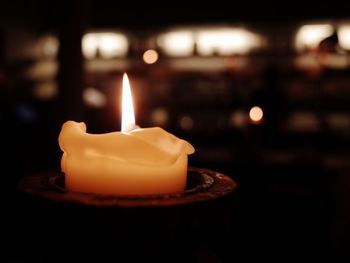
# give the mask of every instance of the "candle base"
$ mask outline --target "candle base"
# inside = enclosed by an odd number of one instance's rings
[[[200,168],[189,168],[187,178],[186,187],[185,191],[176,193],[153,195],[133,195],[127,196],[105,195],[89,193],[83,193],[71,191],[65,188],[64,177],[63,173],[56,171],[49,172],[34,176],[26,177],[21,180],[19,186],[20,190],[31,195],[53,201],[79,203],[94,206],[109,206],[132,207],[165,206],[182,205],[216,199],[222,197],[231,193],[237,186],[236,182],[229,177],[217,172],[211,170]]]
[[[181,193],[166,194],[149,196],[145,195],[131,196],[108,196],[73,192],[66,189],[64,183],[64,175],[58,171],[49,172],[36,176],[27,177],[22,179],[19,186],[23,195],[22,202],[23,217],[28,227],[23,238],[26,245],[31,244],[30,251],[43,262],[52,262],[53,257],[58,262],[70,260],[89,262],[116,260],[127,258],[129,262],[203,262],[198,259],[207,253],[216,254],[220,258],[225,259],[227,255],[219,250],[227,245],[228,238],[233,245],[236,234],[236,203],[236,183],[229,177],[214,171],[198,168],[188,168],[187,188]],[[37,247],[41,247],[40,255],[36,255]],[[228,255],[234,254],[230,247]],[[33,237],[40,242],[33,242]],[[221,261],[230,262],[234,260]]]

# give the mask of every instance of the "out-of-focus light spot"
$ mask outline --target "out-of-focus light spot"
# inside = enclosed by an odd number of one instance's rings
[[[95,57],[96,57],[99,44],[98,38],[96,34],[90,33],[85,35],[84,34],[82,41],[82,51],[84,55],[87,59],[92,59]]]
[[[320,67],[320,63],[318,57],[313,55],[305,54],[301,54],[295,58],[294,62],[296,67],[302,69],[317,69]]]
[[[48,100],[52,99],[56,97],[58,93],[58,87],[56,82],[50,81],[49,82],[45,82],[39,83],[34,87],[33,92],[33,96],[38,99],[44,100]]]
[[[342,131],[347,134],[350,128],[350,118],[347,114],[335,113],[330,113],[326,118],[326,120],[332,130]]]
[[[16,114],[20,121],[29,124],[36,122],[38,119],[38,115],[35,109],[30,105],[25,105],[21,104],[15,106],[15,110]]]
[[[238,28],[234,29],[226,28],[228,29],[221,29],[201,30],[197,32],[196,37],[197,50],[200,55],[205,56],[210,56],[216,53],[216,54],[224,56],[236,54],[245,54],[253,48],[258,46],[261,42],[260,38],[255,34],[252,33],[247,30]]]
[[[158,44],[168,56],[189,56],[193,54],[195,41],[193,32],[189,31],[174,31],[172,32],[164,33],[157,38],[157,42]]]
[[[343,25],[339,27],[338,32],[338,36],[339,44],[343,49],[350,50],[350,25]]]
[[[54,58],[57,56],[59,48],[59,41],[57,37],[50,35],[42,38],[42,50],[44,57],[49,58]]]
[[[251,120],[252,121],[256,123],[261,122],[261,121],[263,118],[263,111],[260,107],[256,106],[255,106],[251,108],[249,112],[249,117]]]
[[[224,58],[225,67],[228,68],[236,70],[240,70],[246,68],[249,64],[249,59],[248,59],[245,57],[232,55]]]
[[[157,108],[152,112],[150,117],[153,124],[161,126],[165,125],[168,122],[169,116],[168,112],[165,109],[161,108]]]
[[[143,59],[146,64],[154,64],[158,59],[158,52],[155,50],[151,49],[146,51],[145,51],[143,55]]]
[[[316,48],[322,40],[330,36],[334,33],[334,29],[332,25],[328,24],[320,24],[318,25],[305,25],[301,27],[298,31],[296,35],[296,43],[295,43],[297,51],[302,51],[305,49]]]
[[[338,69],[346,69],[349,65],[349,61],[347,57],[342,55],[343,54],[327,54],[329,55],[320,58],[320,63],[321,63],[329,68]]]
[[[237,110],[237,111],[231,113],[230,116],[229,121],[230,125],[234,127],[241,128],[245,126],[246,126],[247,122],[247,116],[246,112],[245,112],[241,110]]]
[[[100,91],[92,87],[89,87],[85,89],[83,93],[83,99],[86,104],[87,105],[94,108],[100,108],[106,105],[107,100],[105,95]]]
[[[127,55],[126,54],[128,49],[128,42],[125,36],[120,34],[110,33],[104,33],[99,36],[99,40],[100,40],[99,44],[99,48],[101,56],[101,57],[106,58],[110,58]]]
[[[254,48],[261,46],[264,40],[260,36],[242,28],[226,27],[194,27],[165,33],[157,37],[157,43],[164,51],[167,55],[174,56],[192,56],[196,45],[198,54],[202,56],[211,56],[215,54],[222,56],[225,56],[237,54],[245,54]]]
[[[123,57],[127,54],[128,50],[128,40],[124,34],[118,33],[88,33],[83,36],[82,42],[82,49],[84,56],[88,59],[92,59],[97,57],[98,51],[102,58],[108,59],[116,57]]]
[[[55,78],[56,75],[58,71],[59,65],[56,61],[52,60],[43,60],[32,64],[25,72],[25,76],[30,79],[38,81],[42,81]]]
[[[193,128],[194,124],[193,120],[190,116],[186,115],[184,115],[180,117],[179,122],[180,127],[184,130],[191,130]]]
[[[291,116],[287,121],[287,122],[286,126],[287,130],[299,132],[315,132],[319,130],[320,128],[320,123],[316,116],[313,113],[309,112],[296,112],[291,115]]]

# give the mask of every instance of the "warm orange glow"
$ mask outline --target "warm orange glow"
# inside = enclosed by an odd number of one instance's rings
[[[124,73],[123,78],[123,82],[122,103],[122,118],[121,131],[123,132],[127,132],[131,130],[135,127],[135,119],[133,103],[132,98],[131,90],[128,78],[126,73]]]
[[[250,119],[254,122],[260,122],[262,120],[263,116],[263,111],[260,107],[256,106],[255,106],[250,109],[249,114]]]
[[[150,117],[154,125],[155,123],[158,126],[162,126],[166,124],[169,118],[169,115],[167,111],[163,108],[157,108],[151,113]]]
[[[192,118],[190,118],[192,117],[188,115],[184,115],[180,118],[179,123],[181,128],[185,130],[191,130],[193,128],[194,124],[194,122]]]
[[[146,64],[153,64],[157,61],[159,56],[158,55],[157,51],[156,51],[152,49],[145,51],[143,55],[143,59]]]

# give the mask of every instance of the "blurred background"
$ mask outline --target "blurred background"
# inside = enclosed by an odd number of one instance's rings
[[[27,262],[28,257],[15,245],[20,234],[16,227],[23,222],[15,218],[18,209],[15,205],[17,183],[22,177],[53,169],[59,169],[61,153],[57,140],[62,125],[66,120],[85,121],[89,133],[102,133],[120,130],[120,94],[122,73],[128,72],[134,97],[137,123],[142,127],[159,126],[193,144],[197,151],[189,160],[189,165],[216,170],[233,178],[239,183],[238,224],[227,226],[229,237],[238,238],[240,256],[250,258],[280,259],[284,262],[302,257],[311,260],[345,261],[350,242],[349,181],[350,106],[350,18],[344,5],[335,2],[308,4],[300,2],[255,4],[251,3],[234,3],[232,7],[219,2],[191,7],[174,2],[163,8],[146,5],[132,4],[122,5],[118,2],[98,1],[23,1],[16,0],[0,4],[0,115],[3,156],[2,169],[2,186],[5,234],[9,247],[1,256],[7,262]],[[197,262],[224,262],[233,260],[228,238],[223,249],[207,246],[213,261]]]

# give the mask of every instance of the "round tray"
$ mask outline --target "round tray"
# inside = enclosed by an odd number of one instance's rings
[[[231,193],[237,186],[236,182],[229,177],[215,171],[201,168],[190,168],[188,170],[186,187],[185,191],[176,193],[155,195],[131,195],[126,196],[106,195],[87,193],[74,192],[66,189],[64,181],[64,174],[57,171],[46,172],[38,175],[25,177],[20,181],[19,186],[20,190],[28,194],[41,198],[57,202],[62,202],[77,203],[92,206],[106,206],[129,207],[156,207],[182,205],[212,200],[225,196]]]

